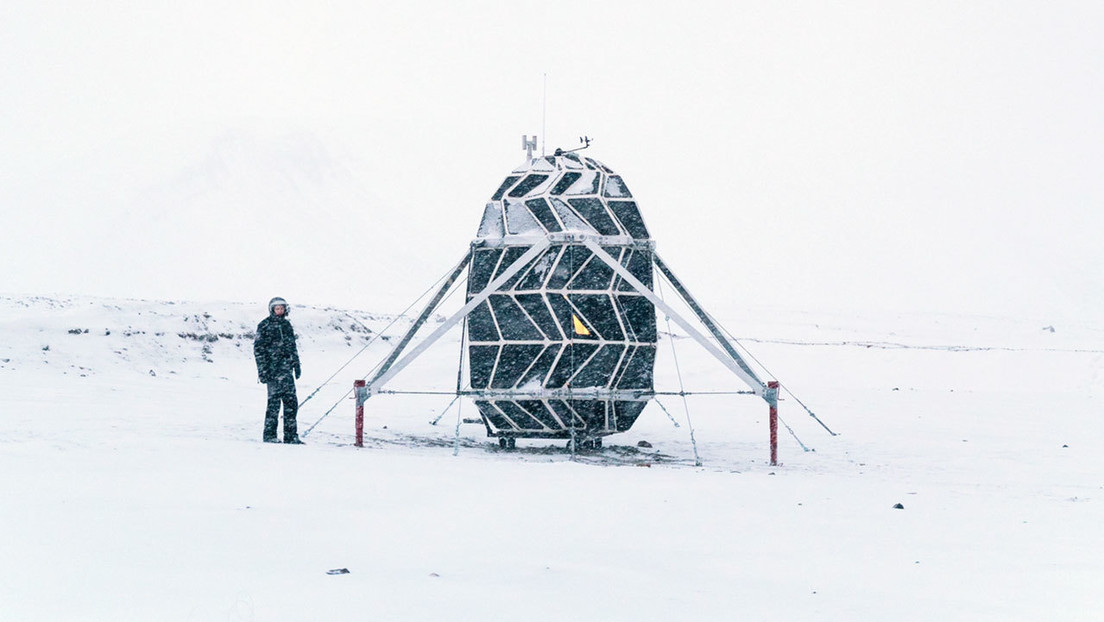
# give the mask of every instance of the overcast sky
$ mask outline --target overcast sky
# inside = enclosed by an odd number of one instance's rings
[[[1104,3],[822,2],[450,2],[50,3],[8,0],[0,12],[0,293],[260,300],[276,294],[300,301],[396,311],[453,265],[473,237],[486,199],[523,156],[521,134],[547,134],[547,148],[573,147],[581,134],[595,138],[589,154],[624,175],[666,260],[709,306],[729,315],[748,305],[989,313],[1049,318],[1104,317],[1104,12]]]

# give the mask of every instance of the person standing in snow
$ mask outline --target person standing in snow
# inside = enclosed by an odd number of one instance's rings
[[[295,382],[301,376],[301,370],[294,331],[288,319],[289,307],[284,299],[276,297],[269,302],[269,316],[260,322],[257,328],[254,349],[259,381],[267,385],[268,398],[263,433],[263,442],[277,442],[277,428],[281,402],[284,410],[284,428],[283,443],[302,444],[297,434],[296,416],[298,405]]]

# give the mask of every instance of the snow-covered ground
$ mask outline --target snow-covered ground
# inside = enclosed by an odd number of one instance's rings
[[[446,413],[447,395],[380,395],[368,401],[366,448],[353,448],[353,403],[344,395],[391,347],[383,338],[372,341],[395,317],[329,308],[292,306],[303,360],[301,432],[320,420],[301,448],[260,443],[264,388],[256,383],[249,336],[264,312],[263,303],[0,297],[0,620],[730,620],[1098,620],[1104,617],[1104,426],[1104,330],[1094,326],[959,315],[833,315],[808,309],[756,309],[721,319],[740,341],[839,436],[831,436],[788,394],[780,414],[809,452],[782,427],[778,468],[768,462],[766,404],[750,396],[693,396],[650,405],[630,432],[608,438],[600,453],[570,455],[561,442],[521,441],[516,452],[500,451],[479,425],[456,423],[477,416],[470,401]],[[445,339],[394,380],[395,389],[447,391],[455,387],[459,334]],[[741,389],[693,340],[677,336],[674,347],[686,390]],[[679,390],[670,337],[662,336],[656,388]],[[386,332],[397,336],[409,324],[402,318]]]

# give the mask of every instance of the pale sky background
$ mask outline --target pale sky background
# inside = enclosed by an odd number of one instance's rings
[[[588,154],[622,174],[640,205],[661,254],[714,313],[732,315],[750,305],[842,310],[926,311],[1022,316],[1049,322],[1104,319],[1104,3],[1096,2],[465,2],[8,2],[0,4],[0,293],[262,301],[276,294],[297,302],[397,312],[458,261],[476,231],[483,205],[509,171],[524,160],[520,135],[547,134],[548,151],[593,136]]]

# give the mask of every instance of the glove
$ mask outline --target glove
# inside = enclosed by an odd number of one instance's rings
[[[297,364],[294,369],[294,373],[295,379],[299,379],[301,375],[301,367]]]

